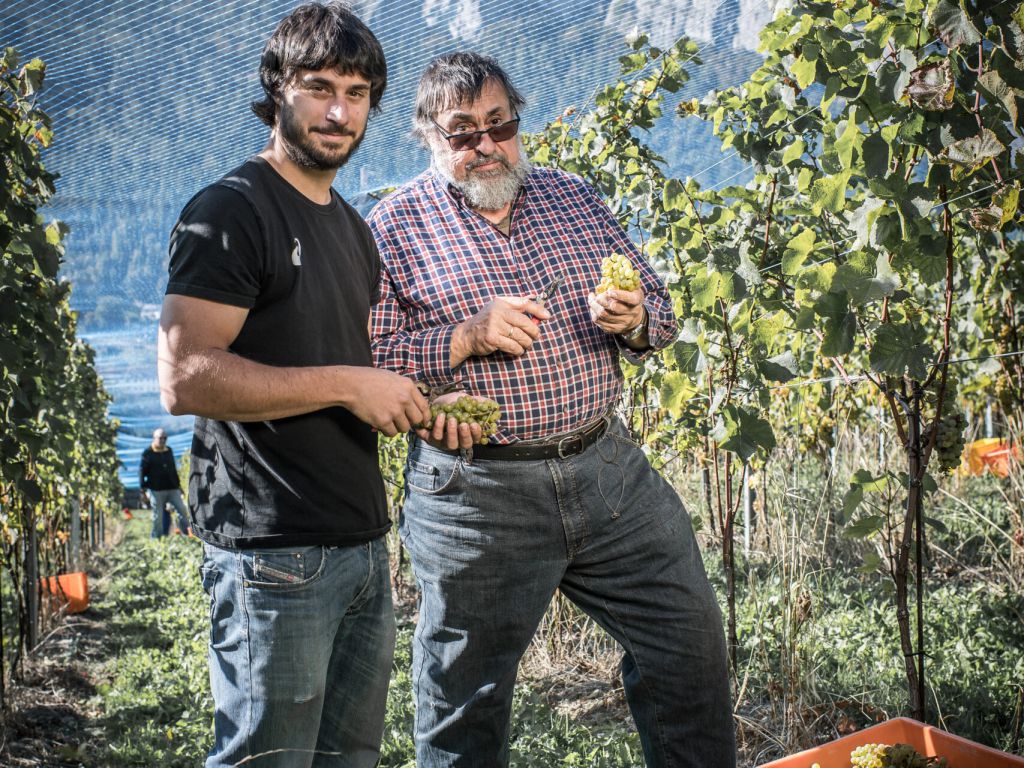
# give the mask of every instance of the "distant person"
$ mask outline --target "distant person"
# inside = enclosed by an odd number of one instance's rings
[[[152,521],[151,538],[161,538],[169,533],[170,519],[166,512],[166,504],[172,505],[176,512],[179,533],[188,534],[190,530],[187,513],[182,496],[176,462],[172,450],[167,444],[167,433],[161,428],[157,428],[152,435],[152,442],[142,453],[139,469],[139,482],[140,494],[144,497],[148,495],[152,511]]]
[[[378,366],[421,378],[433,386],[461,381],[470,394],[498,401],[502,427],[486,445],[472,446],[480,425],[435,424],[429,440],[415,439],[409,450],[401,528],[421,593],[413,656],[417,768],[499,767],[509,764],[509,720],[518,665],[553,595],[558,590],[607,630],[623,648],[621,673],[648,768],[734,768],[736,759],[725,640],[719,606],[707,578],[689,516],[674,490],[655,470],[614,411],[622,393],[621,358],[635,362],[671,345],[678,332],[670,295],[596,192],[576,175],[531,165],[517,136],[523,100],[496,61],[476,53],[452,53],[432,60],[419,82],[414,130],[431,152],[431,167],[378,204],[369,218],[381,255],[384,284],[372,315],[373,353]],[[639,274],[639,287],[597,293],[604,259],[618,251]],[[565,278],[544,306],[534,299],[558,274]]]
[[[334,766],[369,768],[378,762],[395,636],[386,535],[390,527],[374,429],[391,436],[430,419],[429,406],[410,378],[372,368],[368,329],[370,308],[378,299],[380,260],[365,221],[331,188],[337,171],[357,148],[386,87],[387,73],[383,51],[371,31],[341,3],[301,5],[282,20],[264,48],[259,72],[265,96],[252,110],[271,130],[264,149],[187,203],[171,235],[169,280],[160,321],[158,363],[162,400],[169,412],[196,414],[189,493],[196,535],[205,542],[202,580],[211,602],[210,667],[215,733],[206,768],[253,762],[253,767]]]

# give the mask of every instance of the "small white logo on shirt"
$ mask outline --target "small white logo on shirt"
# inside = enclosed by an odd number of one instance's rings
[[[291,260],[294,266],[301,266],[301,254],[302,250],[301,243],[298,238],[295,238],[292,252],[291,253]]]

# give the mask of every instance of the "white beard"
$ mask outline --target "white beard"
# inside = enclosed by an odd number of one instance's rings
[[[494,155],[503,167],[488,171],[476,171],[468,168],[467,178],[462,181],[456,180],[447,164],[438,157],[437,148],[447,152],[447,147],[436,147],[433,156],[433,166],[441,176],[464,195],[470,207],[479,210],[500,210],[513,200],[525,181],[532,167],[528,160],[520,139],[516,137],[519,150],[519,158],[515,165],[509,166],[503,157]]]

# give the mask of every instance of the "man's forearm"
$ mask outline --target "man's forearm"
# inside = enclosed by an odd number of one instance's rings
[[[331,406],[344,404],[347,366],[299,367],[277,367],[254,362],[224,350],[211,349],[176,357],[171,356],[162,348],[158,363],[162,403],[169,412],[176,415],[189,414],[222,420],[253,421],[275,419],[307,413]]]

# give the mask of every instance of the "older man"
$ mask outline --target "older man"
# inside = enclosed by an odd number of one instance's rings
[[[621,393],[620,355],[635,360],[672,342],[677,326],[665,288],[594,191],[578,178],[556,170],[531,168],[517,135],[522,98],[494,59],[459,52],[433,60],[420,80],[414,129],[431,151],[432,167],[381,203],[369,219],[382,258],[383,290],[371,318],[375,364],[439,385],[460,381],[471,394],[496,400],[502,408],[501,428],[487,446],[471,446],[480,428],[438,420],[428,438],[412,440],[406,474],[407,497],[400,527],[422,593],[414,650],[418,766],[507,766],[510,707],[517,666],[556,588],[591,616],[622,645],[624,687],[649,766],[733,766],[735,754],[722,623],[686,511],[672,488],[656,473],[613,411]],[[640,289],[594,294],[603,256],[625,253],[642,276]],[[557,274],[566,279],[544,307],[534,299]]]

